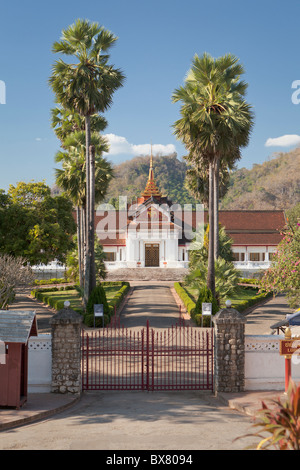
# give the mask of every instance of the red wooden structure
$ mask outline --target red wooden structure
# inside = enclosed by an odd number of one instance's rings
[[[82,380],[83,390],[146,390],[150,391],[161,390],[213,390],[213,328],[194,328],[180,325],[165,329],[151,329],[147,321],[147,327],[142,329],[106,328],[91,332],[83,331],[82,338]]]
[[[35,312],[17,311],[5,310],[7,311],[0,311],[0,340],[1,344],[0,367],[0,407],[9,407],[20,408],[27,400],[28,374],[28,340],[30,336],[37,336],[37,326]]]

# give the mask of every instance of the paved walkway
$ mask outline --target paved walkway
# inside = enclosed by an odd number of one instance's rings
[[[142,327],[146,326],[147,320],[149,320],[150,327],[157,328],[168,328],[177,323],[183,318],[185,319],[185,324],[190,324],[189,318],[181,309],[182,305],[173,287],[174,282],[164,281],[132,281],[130,284],[132,288],[125,305],[120,314],[120,322],[124,327],[133,328]]]
[[[246,315],[247,321],[245,328],[245,333],[248,335],[263,335],[272,334],[271,326],[280,321],[285,319],[286,314],[293,313],[294,311],[293,309],[289,308],[285,296],[280,295],[270,299],[268,301],[255,308],[249,313]]]
[[[51,333],[51,328],[49,322],[50,318],[56,313],[56,311],[40,302],[30,296],[30,289],[26,289],[25,291],[17,291],[16,296],[14,303],[10,305],[9,310],[21,310],[28,311],[33,310],[36,312],[38,331],[40,333]]]
[[[145,310],[151,315],[151,326],[167,326],[178,318],[178,304],[168,289],[174,283],[153,283],[151,289],[149,282],[143,285],[140,281],[136,283],[132,282],[134,289],[134,294],[128,299],[128,303],[122,312],[121,317],[128,326],[134,322],[146,322]],[[78,401],[78,397],[45,393],[47,394],[30,394],[26,403],[20,410],[8,409],[0,409],[0,431],[13,427],[23,425],[39,419],[48,417],[65,410],[73,405],[68,413],[72,414],[73,407]],[[285,314],[290,312],[284,297],[276,297],[247,315],[246,334],[269,334],[271,324],[285,318]],[[249,415],[255,415],[263,400],[267,401],[277,397],[281,394],[276,391],[261,391],[233,394],[219,394],[217,401],[213,400],[216,406],[222,402],[225,406]],[[37,314],[38,329],[40,333],[50,332],[49,319],[55,312],[34,299],[18,293],[16,300],[10,309],[35,310]],[[136,399],[143,403],[148,394],[136,394]],[[155,394],[148,395],[155,398],[154,402],[158,400],[164,400],[165,395]],[[146,299],[149,304],[149,308],[145,309]],[[85,419],[91,420],[91,416]],[[106,395],[104,394],[104,405]],[[174,391],[174,400],[176,395]],[[156,308],[159,303],[160,307]]]

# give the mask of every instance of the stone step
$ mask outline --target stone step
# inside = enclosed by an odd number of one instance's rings
[[[115,281],[120,280],[124,281],[137,280],[151,280],[174,281],[182,281],[184,277],[188,274],[188,269],[180,268],[175,269],[167,268],[133,268],[131,269],[123,268],[107,271],[107,276],[105,280],[110,281]]]

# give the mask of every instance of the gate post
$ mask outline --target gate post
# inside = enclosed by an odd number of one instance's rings
[[[244,346],[245,340],[245,327],[246,319],[236,310],[229,306],[230,301],[227,308],[222,309],[214,316],[215,332],[215,392],[240,392],[244,390],[245,376],[245,350]]]
[[[82,385],[81,382],[81,330],[82,316],[69,308],[69,302],[65,302],[65,307],[50,319],[50,323],[52,327],[52,382],[51,391],[55,393],[65,393],[80,394]]]

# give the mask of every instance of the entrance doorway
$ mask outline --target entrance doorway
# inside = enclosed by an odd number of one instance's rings
[[[159,244],[145,244],[145,267],[159,267]]]

